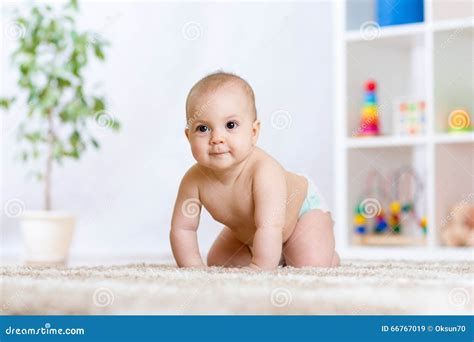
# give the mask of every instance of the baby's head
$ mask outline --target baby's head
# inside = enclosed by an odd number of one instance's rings
[[[256,115],[255,97],[252,89],[246,81],[233,74],[218,72],[205,77],[196,83],[189,92],[186,103],[186,113],[187,125],[185,133],[190,143],[193,155],[198,164],[213,169],[227,169],[243,161],[251,152],[257,141],[260,125]]]

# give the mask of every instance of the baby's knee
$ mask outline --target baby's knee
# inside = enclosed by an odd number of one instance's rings
[[[317,220],[319,224],[327,228],[332,230],[332,229],[334,225],[334,220],[333,220],[330,212],[326,212],[319,210],[317,210],[318,217]]]
[[[215,250],[211,248],[207,256],[207,265],[210,266],[222,266],[222,259]]]

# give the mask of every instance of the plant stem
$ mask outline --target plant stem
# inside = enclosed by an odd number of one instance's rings
[[[51,202],[51,184],[52,168],[53,156],[54,136],[53,123],[52,112],[53,111],[49,110],[48,115],[48,139],[47,143],[48,147],[48,151],[45,170],[44,196],[44,208],[46,211],[50,211],[52,207]]]

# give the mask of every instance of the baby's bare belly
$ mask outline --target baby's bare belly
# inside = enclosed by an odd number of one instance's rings
[[[306,195],[307,189],[307,182],[305,178],[293,173],[287,172],[287,184],[288,188],[287,207],[285,224],[282,230],[282,236],[283,242],[286,242],[293,232],[299,217],[299,211]],[[230,217],[224,224],[231,229],[237,239],[248,246],[253,246],[253,238],[257,229],[254,218],[253,208],[246,214],[241,214],[234,217],[230,216]]]

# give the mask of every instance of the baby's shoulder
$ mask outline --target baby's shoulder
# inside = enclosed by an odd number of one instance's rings
[[[275,174],[284,173],[285,171],[281,164],[274,158],[266,152],[261,149],[258,149],[257,153],[254,160],[253,167],[253,171],[252,169],[254,175],[270,175]]]
[[[183,184],[189,186],[197,185],[199,182],[201,174],[197,164],[195,164],[189,168],[184,175],[181,182]]]

